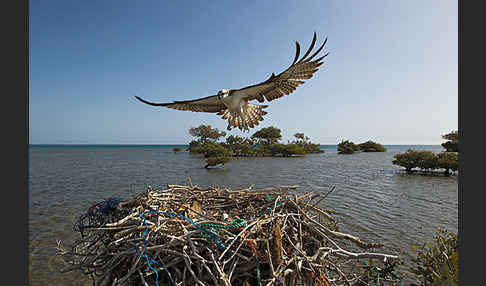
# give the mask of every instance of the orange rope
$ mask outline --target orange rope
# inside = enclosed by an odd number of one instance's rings
[[[322,272],[320,272],[320,276],[318,281],[320,282],[320,285],[326,286],[330,286],[329,282],[327,280]],[[311,272],[312,278],[315,279],[316,277],[316,276],[315,272]]]

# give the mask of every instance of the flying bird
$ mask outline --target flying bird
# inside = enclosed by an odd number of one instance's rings
[[[249,103],[249,101],[256,100],[261,103],[267,100],[268,102],[292,93],[298,86],[304,83],[304,80],[310,79],[322,64],[322,60],[330,53],[327,53],[317,59],[313,60],[323,48],[327,41],[327,37],[323,43],[313,54],[309,56],[316,42],[316,35],[315,31],[312,41],[308,49],[299,61],[300,47],[298,41],[295,41],[296,47],[296,53],[292,64],[285,70],[276,76],[273,72],[268,79],[260,83],[239,89],[221,89],[218,94],[193,100],[179,101],[175,101],[171,103],[155,103],[147,101],[135,95],[138,100],[149,105],[156,106],[161,106],[186,111],[215,113],[228,121],[228,131],[235,127],[243,131],[247,131],[257,125],[263,120],[263,116],[268,113],[263,110],[269,106]]]

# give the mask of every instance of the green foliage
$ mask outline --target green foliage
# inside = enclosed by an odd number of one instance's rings
[[[378,143],[377,143],[370,140],[359,144],[358,145],[362,151],[367,152],[386,152],[387,150],[384,146]]]
[[[277,143],[272,145],[271,145],[269,149],[271,153],[272,156],[279,155],[277,154],[282,154],[282,156],[285,152],[286,147],[285,144]]]
[[[201,125],[198,127],[193,127],[189,129],[189,132],[192,136],[200,138],[198,140],[194,140],[189,143],[189,148],[188,148],[191,153],[199,153],[206,154],[213,146],[217,145],[216,141],[220,138],[226,136],[226,133],[223,131],[220,132],[217,128],[213,128],[209,125]]]
[[[277,142],[282,138],[281,130],[275,127],[271,127],[263,128],[259,130],[249,138],[233,135],[228,136],[225,141],[218,143],[217,139],[224,135],[217,130],[208,125],[202,125],[196,128],[191,128],[189,132],[200,139],[191,141],[188,148],[191,153],[203,154],[205,158],[220,158],[220,159],[212,159],[208,161],[209,166],[215,162],[225,160],[221,158],[236,156],[251,156],[255,155],[264,156],[281,156],[304,155],[307,153],[312,153],[325,152],[320,149],[318,144],[311,143],[309,138],[302,133],[298,133],[294,135],[298,140],[288,144],[282,144]]]
[[[179,147],[175,147],[172,149],[175,153],[180,151],[183,150]]]
[[[396,154],[392,163],[406,168],[406,171],[411,172],[413,168],[419,168],[423,170],[428,171],[438,169],[445,169],[445,173],[449,175],[449,170],[456,171],[458,170],[458,158],[457,153],[449,152],[443,152],[436,154],[430,151],[423,151],[409,150],[405,153]]]
[[[317,145],[319,144],[309,143],[302,146],[305,152],[308,153],[324,153],[325,151],[319,147],[321,146]]]
[[[192,141],[198,143],[193,143],[192,152],[203,154],[206,159],[206,164],[205,168],[208,168],[209,166],[213,166],[226,163],[230,161],[232,156],[231,152],[220,144],[213,142],[208,141],[201,144],[199,141]]]
[[[446,142],[441,144],[446,150],[446,152],[459,152],[459,135],[458,130],[457,130],[441,136],[444,139],[449,141]]]
[[[453,141],[458,141],[459,139],[459,137],[458,130],[454,131],[453,131],[447,134],[443,135],[442,136],[443,139]]]
[[[402,153],[394,155],[394,159],[395,158],[392,162],[393,164],[401,166],[406,168],[406,171],[412,171],[413,168],[418,167],[419,161],[419,152],[414,150],[409,149],[406,153]]]
[[[226,142],[222,145],[231,151],[234,155],[238,156],[245,155],[249,155],[255,153],[255,145],[253,140],[249,138],[245,138],[243,137],[230,135],[226,138]]]
[[[457,141],[448,141],[440,145],[446,149],[446,152],[458,152],[459,150],[458,145],[459,145]]]
[[[268,144],[272,144],[276,143],[282,138],[281,131],[281,130],[275,127],[272,126],[270,127],[263,128],[254,133],[251,137],[251,138],[259,140],[257,141],[259,142],[263,142]]]
[[[434,169],[438,169],[438,156],[434,153],[430,151],[418,151],[418,158],[417,167],[426,171]]]
[[[295,136],[296,138],[301,140],[305,140],[306,138],[304,134],[305,133],[298,133],[294,134],[294,138]]]
[[[231,157],[231,151],[230,151],[219,144],[218,143],[210,142],[205,142],[199,150],[199,154],[200,153],[204,154],[205,158],[216,157]]]
[[[297,133],[293,136],[297,139],[294,141],[290,143],[295,144],[301,147],[305,152],[306,153],[321,153],[325,151],[321,149],[320,149],[319,145],[311,142],[309,137],[305,136],[305,134],[303,133]]]
[[[189,133],[193,136],[199,138],[199,141],[203,142],[210,141],[215,142],[220,138],[226,136],[226,134],[224,131],[220,131],[216,128],[213,129],[210,125],[201,125],[198,127],[194,127],[189,129]]]
[[[285,144],[277,143],[272,145],[271,144],[270,151],[272,155],[272,156],[281,155],[285,157],[288,157],[292,155],[304,155],[306,154],[304,149],[296,144]]]
[[[226,138],[226,143],[231,146],[231,145],[235,145],[235,146],[243,143],[244,142],[246,138],[239,136],[238,136],[231,135]]]
[[[188,147],[189,151],[189,152],[194,153],[200,153],[200,149],[202,146],[204,144],[199,141],[194,140],[190,142]]]
[[[356,286],[373,285],[403,285],[402,281],[404,275],[397,269],[400,264],[399,262],[387,262],[383,263],[383,266],[378,267],[376,262],[371,259],[363,262],[360,281],[352,285]]]
[[[256,144],[255,149],[256,147],[256,154],[262,156],[266,156],[266,155],[270,156],[274,154],[272,151],[272,146],[274,145],[266,144]]]
[[[458,285],[458,275],[459,271],[458,266],[458,259],[459,255],[458,250],[458,235],[445,230],[439,230],[435,235],[435,244],[427,243],[423,245],[410,245],[416,256],[416,257],[412,259],[415,264],[410,270],[419,277],[422,285]]]
[[[300,146],[296,144],[286,144],[282,154],[285,156],[296,155],[305,155],[306,153],[306,151]]]
[[[458,153],[456,152],[441,152],[438,156],[438,167],[446,170],[445,171],[444,173],[449,174],[449,170],[453,171],[453,172],[457,171],[459,167],[458,160]]]
[[[355,152],[360,150],[360,147],[354,143],[350,141],[346,140],[346,141],[343,140],[342,142],[338,144],[337,150],[339,154],[352,154]]]
[[[229,157],[211,157],[206,159],[206,163],[205,168],[207,168],[211,166],[215,166],[219,164],[223,164],[223,165],[231,160],[231,158]]]

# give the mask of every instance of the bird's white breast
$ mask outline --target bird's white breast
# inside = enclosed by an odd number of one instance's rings
[[[223,102],[230,111],[235,111],[239,109],[242,101],[242,97],[237,95],[231,95],[233,96],[228,96],[223,98],[222,100]]]

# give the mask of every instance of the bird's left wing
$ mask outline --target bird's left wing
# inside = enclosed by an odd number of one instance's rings
[[[193,100],[179,101],[175,101],[171,103],[153,103],[145,100],[137,96],[135,96],[138,100],[146,104],[154,106],[161,106],[175,109],[180,110],[198,112],[206,112],[215,113],[220,111],[226,109],[226,107],[221,101],[217,95],[212,95],[214,96],[210,96]]]
[[[276,76],[273,74],[265,81],[258,84],[245,87],[237,90],[233,90],[233,95],[238,95],[248,100],[256,99],[260,102],[264,102],[264,97],[268,102],[293,92],[299,85],[303,84],[305,79],[310,79],[322,63],[322,59],[328,55],[328,53],[314,60],[312,60],[323,48],[327,41],[327,37],[323,44],[310,57],[309,55],[315,44],[316,40],[316,34],[314,31],[314,36],[310,46],[302,58],[298,60],[300,52],[300,45],[296,40],[296,55],[291,65],[284,71]]]

